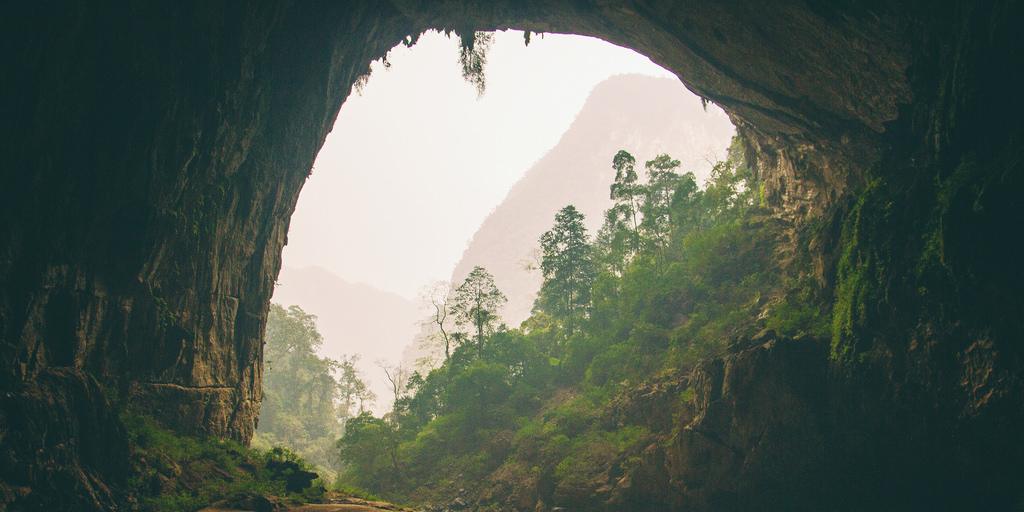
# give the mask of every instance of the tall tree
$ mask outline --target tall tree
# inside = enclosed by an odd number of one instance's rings
[[[318,465],[328,468],[335,466],[331,448],[335,438],[341,434],[344,423],[352,414],[354,405],[357,401],[361,403],[372,396],[356,372],[353,358],[345,358],[340,361],[320,357],[316,352],[322,345],[323,339],[316,327],[316,316],[305,313],[298,305],[285,308],[272,303],[269,313],[265,337],[265,368],[263,382],[264,391],[256,442],[260,444],[283,444]]]
[[[645,187],[638,180],[638,175],[635,168],[636,160],[631,154],[624,150],[619,150],[613,158],[613,167],[616,172],[614,181],[610,188],[610,198],[615,202],[606,215],[606,221],[610,221],[619,231],[624,231],[628,236],[628,244],[634,253],[638,252],[640,247],[640,209],[645,191]]]
[[[445,362],[450,360],[453,344],[458,340],[449,331],[452,313],[450,304],[452,296],[451,285],[445,281],[439,281],[428,288],[424,293],[424,302],[428,303],[433,313],[427,321],[427,325],[436,331],[430,334],[430,338],[440,341],[444,345]]]
[[[392,388],[393,399],[392,408],[393,412],[406,389],[411,373],[402,363],[395,365],[391,365],[382,361],[378,361],[377,364],[384,372]]]
[[[359,358],[358,354],[353,356],[345,357],[339,361],[336,377],[339,389],[340,410],[342,415],[342,422],[346,421],[355,414],[361,414],[365,409],[368,402],[376,401],[376,396],[367,386],[365,382],[361,379],[355,366]]]
[[[645,163],[647,182],[643,189],[643,200],[640,208],[642,215],[640,227],[645,243],[653,249],[662,249],[667,245],[671,224],[672,203],[678,189],[685,181],[677,172],[681,162],[663,154]],[[692,183],[695,189],[696,184]]]
[[[499,319],[499,310],[507,302],[507,298],[496,286],[492,275],[484,267],[476,266],[469,274],[465,280],[454,292],[451,303],[451,311],[455,315],[458,324],[471,326],[475,331],[475,339],[478,350],[482,355],[485,336],[493,332],[494,325]]]
[[[580,320],[586,316],[590,304],[591,290],[596,272],[594,266],[591,246],[588,239],[584,216],[572,205],[567,205],[556,214],[554,227],[542,235],[540,239],[542,254],[541,268],[543,277],[543,283],[535,305],[536,308],[564,321],[568,334],[572,335]]]

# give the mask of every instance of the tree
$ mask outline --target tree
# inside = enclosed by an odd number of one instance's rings
[[[584,216],[572,205],[568,205],[556,214],[554,227],[542,235],[540,239],[542,254],[541,268],[543,277],[543,282],[535,307],[565,321],[567,332],[571,336],[580,320],[586,316],[590,303],[591,289],[595,275],[591,246],[588,239]]]
[[[351,464],[342,479],[373,492],[400,499],[451,494],[453,481],[496,482],[509,489],[536,475],[552,488],[594,492],[614,465],[666,432],[649,422],[626,425],[606,420],[639,386],[687,371],[704,358],[727,351],[726,340],[751,338],[769,326],[787,332],[827,333],[830,316],[813,295],[790,292],[775,258],[781,227],[758,220],[761,189],[739,151],[731,150],[729,160],[717,164],[703,189],[690,173],[679,173],[679,163],[664,154],[646,163],[643,183],[638,183],[630,154],[621,151],[615,163],[620,175],[612,191],[619,201],[596,242],[588,242],[583,216],[570,205],[558,212],[551,230],[541,236],[536,264],[545,279],[532,316],[515,329],[493,329],[499,300],[488,306],[479,297],[501,297],[489,274],[479,266],[451,296],[449,317],[459,329],[445,329],[451,345],[450,358],[437,368],[410,377],[391,414],[379,419],[366,414],[352,420],[340,445]],[[692,389],[681,393],[681,401],[694,401]],[[785,303],[774,302],[784,291]],[[392,389],[403,388],[397,378]]]
[[[616,230],[625,232],[628,236],[628,244],[634,253],[638,252],[640,247],[640,207],[645,190],[643,185],[638,182],[638,176],[635,169],[636,161],[632,154],[620,149],[613,158],[613,167],[616,172],[614,181],[610,188],[610,198],[615,202],[607,213],[606,220],[610,222]]]
[[[444,281],[439,281],[430,287],[424,294],[425,302],[428,302],[433,312],[427,323],[436,328],[436,337],[440,339],[444,346],[445,362],[449,361],[453,347],[453,342],[459,341],[448,332],[447,327],[451,321],[450,317],[452,313],[450,305],[452,292],[450,283]]]
[[[643,201],[641,206],[642,220],[640,226],[646,242],[654,248],[664,248],[667,244],[668,238],[671,228],[671,207],[678,188],[683,181],[683,177],[676,173],[681,161],[673,159],[666,154],[662,154],[644,164],[647,174],[647,182],[643,189]]]
[[[475,339],[478,351],[482,354],[485,336],[493,331],[493,326],[499,318],[498,311],[507,302],[507,298],[495,285],[493,276],[483,267],[476,266],[469,274],[463,283],[456,289],[451,302],[451,310],[460,325],[470,325],[475,331]]]
[[[358,354],[349,357],[345,357],[339,361],[338,371],[336,371],[340,404],[339,409],[342,413],[343,423],[354,414],[360,414],[365,411],[366,403],[373,403],[376,399],[375,394],[369,389],[364,381],[360,378],[355,365],[359,358]]]
[[[379,489],[387,483],[398,481],[401,477],[401,466],[398,453],[399,441],[395,425],[382,419],[373,417],[371,413],[365,412],[350,420],[343,436],[335,444],[340,456],[340,461],[347,465],[345,473],[346,479],[360,486]]]
[[[255,442],[262,445],[283,444],[322,468],[331,468],[336,460],[331,455],[331,446],[342,431],[346,420],[352,415],[354,405],[358,401],[362,410],[362,402],[373,397],[355,369],[356,357],[334,360],[318,356],[316,352],[322,345],[323,339],[316,327],[316,316],[305,313],[299,306],[283,307],[272,303],[269,313],[264,342],[265,365],[263,383],[263,399],[260,412],[259,427]]]
[[[493,425],[498,407],[508,396],[511,390],[507,380],[507,371],[502,365],[482,360],[476,360],[456,376],[448,387],[447,400],[456,410],[462,412],[461,434],[466,438],[472,438],[483,428]]]
[[[406,389],[407,384],[411,373],[404,365],[400,363],[396,365],[389,365],[382,361],[378,361],[377,364],[384,372],[392,388],[393,398],[392,409],[398,403]]]

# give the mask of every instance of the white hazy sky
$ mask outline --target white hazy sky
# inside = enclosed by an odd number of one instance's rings
[[[288,267],[323,266],[346,280],[361,282],[411,298],[429,281],[448,278],[466,245],[486,215],[502,200],[513,183],[558,140],[579,111],[593,86],[612,75],[626,73],[674,76],[642,55],[594,38],[560,35],[534,36],[528,48],[520,31],[497,33],[487,61],[487,93],[478,99],[475,89],[462,79],[457,59],[459,42],[437,33],[426,33],[413,48],[396,47],[389,55],[390,69],[377,62],[361,95],[355,93],[346,101],[304,187],[292,220],[283,262]]]

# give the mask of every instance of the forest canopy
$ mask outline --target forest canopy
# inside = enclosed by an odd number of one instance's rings
[[[787,295],[813,296],[813,288],[798,279],[780,275],[774,262],[779,230],[763,216],[760,184],[745,160],[741,144],[735,139],[726,159],[715,164],[707,182],[700,187],[693,173],[682,171],[679,161],[664,154],[644,163],[641,170],[632,154],[621,150],[610,162],[617,173],[609,192],[613,203],[595,237],[586,232],[583,215],[570,204],[556,214],[551,229],[540,237],[542,285],[531,317],[515,328],[504,325],[497,316],[504,297],[485,268],[477,267],[463,283],[443,288],[449,295],[433,298],[434,324],[443,334],[445,359],[437,368],[413,374],[386,416],[377,418],[366,411],[349,421],[333,452],[342,465],[341,482],[398,501],[441,501],[452,498],[452,490],[474,485],[553,486],[544,492],[565,496],[584,495],[594,490],[595,476],[629,460],[642,447],[664,435],[639,422],[609,420],[609,411],[629,390],[656,377],[686,372],[700,360],[726,350],[733,340],[769,329],[791,336],[821,336],[828,330],[821,301],[785,301]]]
[[[346,421],[375,399],[356,370],[354,357],[335,360],[318,356],[317,351],[324,341],[316,326],[316,317],[305,312],[298,306],[285,307],[271,303],[265,336],[264,357],[264,392],[257,433],[252,443],[257,447],[286,446],[317,466],[322,472],[333,473],[340,469],[339,461],[334,449],[335,442],[341,435]]]

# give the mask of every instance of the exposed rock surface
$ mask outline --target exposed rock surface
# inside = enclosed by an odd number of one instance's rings
[[[713,367],[707,370],[707,397],[721,396],[663,456],[675,479],[665,487],[637,488],[642,499],[686,510],[731,510],[764,495],[784,501],[758,501],[758,508],[1001,510],[1020,504],[1024,309],[1020,201],[1024,145],[1021,48],[1017,24],[1024,16],[1020,1],[921,3],[899,6],[878,2],[466,1],[395,0],[234,5],[206,2],[69,4],[25,3],[6,9],[0,27],[6,74],[0,84],[0,137],[0,357],[2,500],[16,510],[37,508],[110,509],[126,454],[111,405],[131,404],[182,431],[249,439],[260,400],[261,332],[296,196],[350,86],[373,58],[427,28],[490,29],[507,27],[594,35],[637,50],[677,73],[692,90],[724,107],[747,137],[767,184],[766,198],[793,227],[794,250],[807,246],[810,259],[793,258],[793,265],[807,265],[836,296],[835,336],[824,358],[777,347],[723,361],[720,396]],[[772,381],[793,365],[810,365],[807,381]],[[782,396],[763,393],[761,378]]]
[[[122,483],[128,469],[123,465],[128,450],[125,432],[95,379],[82,371],[71,368],[48,368],[40,371],[34,381],[12,392],[5,392],[0,399],[0,510],[7,502],[17,502],[20,509],[35,510],[48,506],[70,510],[79,505],[95,509],[114,508],[118,500],[110,486]],[[52,496],[32,491],[41,487],[61,490]]]

